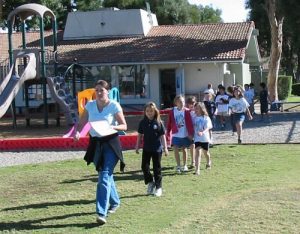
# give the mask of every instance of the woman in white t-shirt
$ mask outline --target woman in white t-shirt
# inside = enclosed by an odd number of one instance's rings
[[[235,89],[234,87],[234,97],[230,99],[229,103],[229,107],[233,116],[233,120],[235,124],[237,131],[238,139],[238,143],[241,144],[242,142],[241,135],[242,137],[242,126],[245,119],[246,112],[250,121],[252,118],[252,116],[249,110],[249,104],[243,96],[242,92],[240,88],[236,87]]]
[[[106,217],[108,213],[114,213],[120,205],[120,201],[115,184],[113,176],[113,172],[116,165],[119,160],[121,161],[121,165],[125,166],[122,153],[118,132],[127,130],[127,126],[122,109],[119,103],[108,98],[110,88],[108,83],[103,80],[98,80],[95,86],[96,100],[93,100],[87,103],[85,107],[84,112],[80,119],[75,137],[78,141],[80,137],[80,131],[84,125],[88,122],[90,123],[91,127],[89,134],[90,135],[88,148],[84,158],[88,165],[93,162],[98,172],[98,182],[96,192],[96,210],[97,216],[96,221],[101,225],[106,224]]]

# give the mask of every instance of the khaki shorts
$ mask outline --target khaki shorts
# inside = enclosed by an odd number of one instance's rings
[[[217,115],[220,116],[229,116],[228,112],[217,112]]]

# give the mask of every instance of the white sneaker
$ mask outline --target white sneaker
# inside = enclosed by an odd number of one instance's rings
[[[158,188],[158,190],[157,188],[154,194],[156,197],[160,197],[162,194],[162,188]]]
[[[179,175],[181,172],[181,167],[179,166],[176,167],[176,171]]]
[[[149,182],[148,184],[147,191],[147,195],[153,195],[154,193],[155,186],[154,182]]]
[[[104,225],[106,222],[106,220],[104,216],[98,215],[96,219],[96,222],[100,225]]]
[[[189,169],[188,168],[186,164],[182,169],[183,172],[188,172]]]
[[[200,175],[200,170],[197,170],[193,173],[198,176]]]

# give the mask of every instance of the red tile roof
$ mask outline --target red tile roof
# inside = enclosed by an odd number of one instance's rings
[[[156,26],[152,28],[146,36],[122,38],[110,38],[75,40],[63,41],[63,31],[58,32],[58,46],[59,62],[64,63],[72,63],[74,58],[77,58],[79,63],[110,63],[114,64],[121,63],[129,63],[182,62],[195,61],[199,62],[204,61],[242,60],[245,56],[246,47],[251,34],[255,26],[253,22],[243,22],[241,23],[229,23],[209,24],[187,25],[178,25]],[[31,32],[26,34],[27,40],[27,47],[39,47],[39,32]],[[7,55],[7,34],[0,34],[1,52],[0,62]],[[13,38],[15,48],[21,45],[21,33],[16,33]],[[48,47],[52,45],[52,39],[51,32],[45,32],[45,43]]]

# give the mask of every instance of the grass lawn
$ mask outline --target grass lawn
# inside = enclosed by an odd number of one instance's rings
[[[288,97],[287,100],[289,102],[300,102],[300,96],[298,96],[292,95]]]
[[[95,191],[97,176],[92,165],[87,167],[83,160],[76,160],[34,165],[29,165],[0,168],[0,232],[43,233],[255,233],[299,233],[300,227],[300,169],[300,145],[221,145],[211,149],[213,161],[212,171],[201,169],[201,176],[194,176],[192,171],[184,174],[175,174],[174,168],[175,162],[172,151],[169,157],[163,157],[163,196],[159,198],[144,195],[146,189],[140,169],[140,156],[130,152],[125,153],[127,165],[125,174],[120,174],[117,169],[115,178],[122,204],[118,211],[108,217],[106,226],[98,226],[95,222]],[[203,159],[202,168],[206,165]]]

